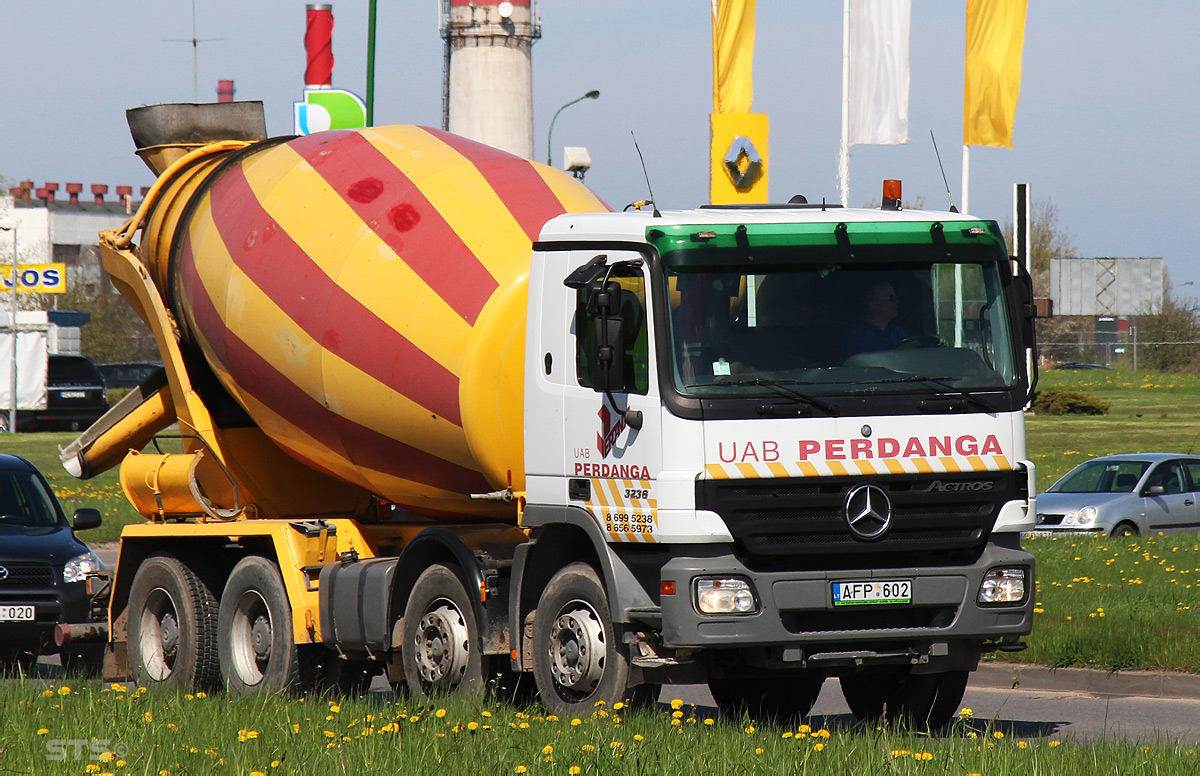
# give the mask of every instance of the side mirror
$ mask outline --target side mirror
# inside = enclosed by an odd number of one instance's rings
[[[591,365],[592,371],[591,378],[594,389],[601,392],[623,392],[626,386],[624,340],[624,321],[618,317],[597,318],[592,320],[596,349]]]
[[[1160,484],[1156,484],[1147,487],[1144,492],[1144,496],[1159,496],[1164,494],[1165,490],[1164,486]]]
[[[74,512],[73,519],[73,530],[83,530],[95,528],[100,526],[102,522],[101,514],[96,508],[79,508]]]
[[[1035,302],[1032,277],[1021,262],[1014,262],[1017,269],[1013,286],[1018,306],[1020,329],[1024,347],[1032,347],[1034,342],[1034,321],[1038,316],[1037,306]]]

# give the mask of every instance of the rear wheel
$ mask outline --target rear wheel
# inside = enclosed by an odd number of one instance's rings
[[[533,622],[533,658],[535,679],[543,705],[555,714],[574,714],[591,711],[600,702],[611,705],[629,697],[629,661],[611,618],[605,589],[596,570],[586,563],[573,563],[557,572],[542,592]]]
[[[484,682],[482,646],[472,600],[455,571],[444,565],[436,565],[424,570],[414,585],[405,607],[402,648],[402,662],[409,689],[418,695],[451,694],[475,698],[483,692]]]
[[[787,724],[800,719],[810,711],[820,692],[823,682],[823,678],[767,677],[731,677],[709,681],[709,687],[719,710],[726,718],[739,719],[746,713],[751,719],[767,723]]]
[[[149,556],[136,572],[129,594],[127,634],[129,668],[140,685],[203,689],[215,685],[219,677],[217,653],[217,602],[208,585],[187,565],[173,555],[162,553]]]
[[[904,724],[915,728],[933,730],[941,727],[952,719],[965,692],[969,671],[962,670],[916,675],[901,671],[869,670],[840,678],[843,695],[853,714],[861,721],[868,724]]]
[[[276,564],[264,557],[251,555],[244,558],[236,565],[230,575],[221,598],[218,622],[219,630],[219,652],[221,677],[230,693],[239,694],[296,689],[301,683],[300,646],[293,639],[291,608],[281,576]]]

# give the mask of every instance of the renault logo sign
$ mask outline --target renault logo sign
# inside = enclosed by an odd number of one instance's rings
[[[757,179],[761,170],[763,159],[749,137],[739,135],[734,137],[723,161],[727,172],[734,186],[738,188],[746,188],[753,184]]]
[[[850,531],[857,537],[864,540],[878,539],[889,528],[892,517],[892,506],[884,490],[876,485],[864,484],[851,489],[847,495],[844,507],[845,517]]]

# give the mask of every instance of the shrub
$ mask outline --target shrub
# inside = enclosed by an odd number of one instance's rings
[[[1091,394],[1075,391],[1052,390],[1036,393],[1032,405],[1033,410],[1036,414],[1053,415],[1075,414],[1090,415],[1102,415],[1109,409],[1110,404]]]

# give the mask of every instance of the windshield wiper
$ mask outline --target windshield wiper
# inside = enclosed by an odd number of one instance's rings
[[[888,384],[922,382],[931,383],[959,396],[968,402],[990,413],[996,412],[996,408],[976,395],[969,393],[947,381],[956,379],[956,376],[940,376],[913,375],[904,377],[866,381],[860,381],[851,384],[859,385],[868,384]]]
[[[759,386],[768,388],[779,395],[820,409],[832,416],[840,415],[840,408],[836,405],[811,396],[790,386],[801,384],[810,384],[795,380],[785,380],[761,378],[750,378],[737,380],[717,381],[686,386],[691,387],[710,385]]]

